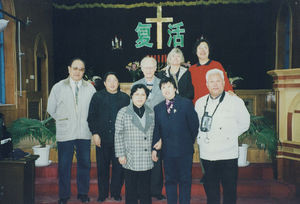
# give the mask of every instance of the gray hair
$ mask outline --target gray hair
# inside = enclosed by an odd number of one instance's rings
[[[142,59],[140,64],[142,68],[145,64],[146,62],[147,61],[152,61],[155,67],[157,67],[157,61],[152,57],[147,56]]]
[[[183,63],[185,61],[182,51],[178,48],[173,48],[169,53],[167,57],[167,64],[170,65],[171,59],[171,57],[175,55],[175,54],[179,54],[181,58],[180,61],[180,63]]]
[[[220,69],[214,68],[215,69],[210,69],[212,70],[207,71],[206,76],[206,81],[208,81],[209,76],[215,74],[219,74],[224,82],[224,74]]]

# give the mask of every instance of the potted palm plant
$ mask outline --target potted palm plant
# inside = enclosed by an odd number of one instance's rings
[[[41,156],[36,160],[36,166],[46,166],[50,164],[49,159],[49,155],[50,147],[49,143],[55,143],[55,123],[54,118],[50,117],[40,121],[41,120],[26,118],[20,118],[14,121],[8,129],[12,136],[13,144],[16,145],[21,141],[25,139],[35,140],[38,141],[39,145],[33,146],[33,150],[34,154]]]
[[[257,116],[251,115],[250,122],[250,126],[248,130],[239,137],[239,144],[242,146],[244,143],[244,146],[254,146],[260,149],[266,150],[272,162],[276,162],[277,146],[279,142],[279,141],[276,134],[274,122],[271,121],[271,120],[264,116]]]

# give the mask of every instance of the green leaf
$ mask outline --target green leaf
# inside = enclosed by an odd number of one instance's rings
[[[269,156],[272,160],[276,158],[277,151],[277,147],[279,142],[275,129],[274,124],[264,116],[255,116],[251,115],[250,120],[250,126],[248,130],[239,137],[239,144],[246,143],[250,145],[255,144],[259,149],[263,149],[267,151]]]
[[[49,117],[42,121],[34,119],[26,118],[20,118],[14,121],[8,129],[12,136],[12,140],[14,145],[18,144],[19,143],[23,140],[28,138],[29,139],[33,140],[33,139],[37,140],[43,148],[46,144],[50,142],[54,143],[55,141],[55,122],[53,118]]]

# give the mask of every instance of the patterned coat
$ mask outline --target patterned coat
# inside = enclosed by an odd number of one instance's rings
[[[127,162],[123,167],[130,170],[137,171],[143,171],[150,170],[153,166],[153,162],[151,157],[152,145],[152,141],[154,126],[154,113],[152,109],[145,105],[145,109],[144,116],[146,117],[145,128],[142,125],[139,118],[136,114],[133,109],[133,105],[131,102],[130,105],[123,108],[119,111],[117,117],[115,127],[115,152],[117,158],[125,156],[127,160]]]

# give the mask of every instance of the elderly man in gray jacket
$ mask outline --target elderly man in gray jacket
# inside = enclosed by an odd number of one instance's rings
[[[78,194],[77,197],[81,202],[85,203],[89,202],[88,191],[89,193],[90,154],[91,133],[88,126],[87,119],[90,101],[96,89],[89,83],[82,79],[85,69],[85,63],[79,58],[72,60],[70,66],[68,66],[69,76],[67,79],[62,80],[54,85],[49,96],[48,101],[47,111],[56,121],[56,136],[58,151],[59,190],[59,204],[66,204],[70,196],[70,183],[72,162],[74,151],[76,151],[77,163],[77,190]]]
[[[147,99],[146,104],[148,106],[153,110],[154,106],[155,106],[164,100],[164,98],[161,91],[159,86],[160,80],[159,78],[158,78],[154,75],[157,69],[157,63],[155,59],[151,57],[147,56],[141,60],[141,68],[144,75],[144,78],[141,79],[135,82],[133,85],[139,84],[143,84],[147,86],[147,87],[150,91],[149,95]],[[162,162],[160,157],[158,161],[154,163],[154,167],[151,171],[151,195],[159,200],[165,199],[165,197],[162,193],[163,183]]]

